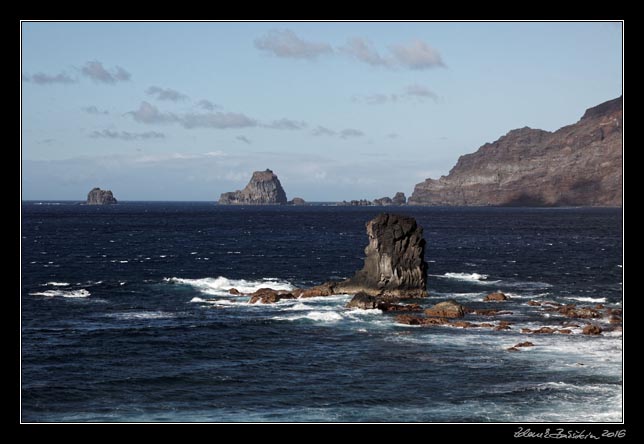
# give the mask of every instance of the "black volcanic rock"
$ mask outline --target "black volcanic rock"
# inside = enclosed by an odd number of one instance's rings
[[[365,250],[366,256],[363,269],[359,270],[353,277],[338,284],[334,292],[358,293],[362,292],[382,298],[422,297],[426,295],[426,278],[427,264],[424,259],[425,247],[425,241],[423,237],[423,229],[419,226],[414,218],[392,214],[381,214],[366,224],[369,243]]]
[[[437,180],[427,179],[416,186],[407,204],[414,205],[476,206],[622,206],[622,97],[589,108],[578,122],[553,132],[527,128],[513,130],[494,142],[485,144],[474,153],[461,156],[448,175]]]
[[[269,169],[266,170],[254,172],[250,181],[244,189],[231,192],[222,193],[218,202],[220,204],[225,205],[229,204],[234,205],[257,205],[286,204],[287,200],[285,192],[277,176]]]
[[[89,205],[102,205],[117,204],[117,199],[113,195],[112,190],[102,190],[98,187],[94,187],[88,194],[86,204]]]

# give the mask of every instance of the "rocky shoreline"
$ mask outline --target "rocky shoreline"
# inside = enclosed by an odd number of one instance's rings
[[[423,307],[423,298],[427,295],[426,288],[427,264],[424,259],[425,247],[423,228],[418,225],[414,218],[392,214],[383,213],[365,224],[369,242],[365,250],[364,267],[356,272],[354,276],[343,281],[331,281],[309,288],[298,288],[291,290],[274,290],[270,288],[262,288],[252,293],[243,293],[234,288],[228,290],[231,295],[249,297],[249,304],[270,304],[286,299],[300,299],[347,294],[354,296],[345,304],[346,309],[379,310],[393,317],[396,324],[428,327],[435,326],[488,329],[499,332],[515,332],[514,323],[502,317],[514,313],[503,308],[512,298],[499,291],[491,292],[474,305],[464,305],[451,298],[427,307]],[[564,318],[558,326],[543,326],[534,329],[522,328],[519,333],[526,335],[577,334],[597,336],[606,331],[622,331],[622,310],[608,308],[601,304],[590,306],[531,300],[524,304],[544,313],[544,317],[557,316]],[[525,341],[508,348],[508,351],[517,352],[523,348],[536,346],[531,341]],[[399,303],[404,300],[412,300],[411,303]]]

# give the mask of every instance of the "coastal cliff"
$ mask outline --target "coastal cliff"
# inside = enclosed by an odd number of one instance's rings
[[[494,142],[485,144],[473,153],[461,156],[448,175],[436,180],[428,179],[416,185],[413,193],[407,203],[411,205],[454,206],[605,206],[618,207],[622,205],[622,96],[589,109],[578,122],[551,132],[527,127],[513,130]]]
[[[287,204],[287,200],[285,192],[277,176],[269,168],[264,171],[258,171],[254,172],[250,181],[244,189],[231,192],[222,193],[218,203],[224,205],[258,205]]]

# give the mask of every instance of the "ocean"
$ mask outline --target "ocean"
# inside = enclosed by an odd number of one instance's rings
[[[22,202],[21,389],[21,417],[24,422],[614,422],[622,421],[623,379],[622,331],[606,331],[598,336],[582,335],[581,325],[570,334],[521,335],[520,329],[563,325],[567,318],[528,304],[530,300],[623,308],[622,209],[355,207],[312,206],[296,207],[230,207],[201,202],[126,202],[111,206],[87,206],[72,202]],[[425,231],[429,297],[415,301],[426,307],[450,297],[469,307],[501,308],[513,312],[496,318],[512,322],[511,330],[399,325],[392,313],[344,309],[348,295],[284,301],[267,305],[248,305],[248,297],[229,295],[230,287],[246,293],[262,287],[287,290],[351,276],[361,266],[367,241],[364,223],[383,211],[414,216]],[[512,299],[498,303],[482,303],[483,296],[499,289]],[[506,349],[527,339],[536,345],[513,353]],[[467,320],[488,321],[474,316]]]

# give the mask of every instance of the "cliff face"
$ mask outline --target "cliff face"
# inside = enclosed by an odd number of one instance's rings
[[[461,156],[448,175],[436,180],[428,179],[417,185],[408,201],[412,205],[481,206],[622,206],[622,98],[620,97],[587,110],[578,122],[553,132],[527,128],[513,130],[494,142],[485,144],[474,153]]]
[[[250,181],[244,189],[232,192],[222,193],[218,203],[221,204],[244,205],[286,204],[287,200],[286,195],[277,176],[271,170],[267,170],[254,172]]]
[[[102,190],[97,187],[91,190],[88,194],[86,203],[89,205],[98,205],[117,204],[117,199],[113,195],[112,191],[108,190]]]

